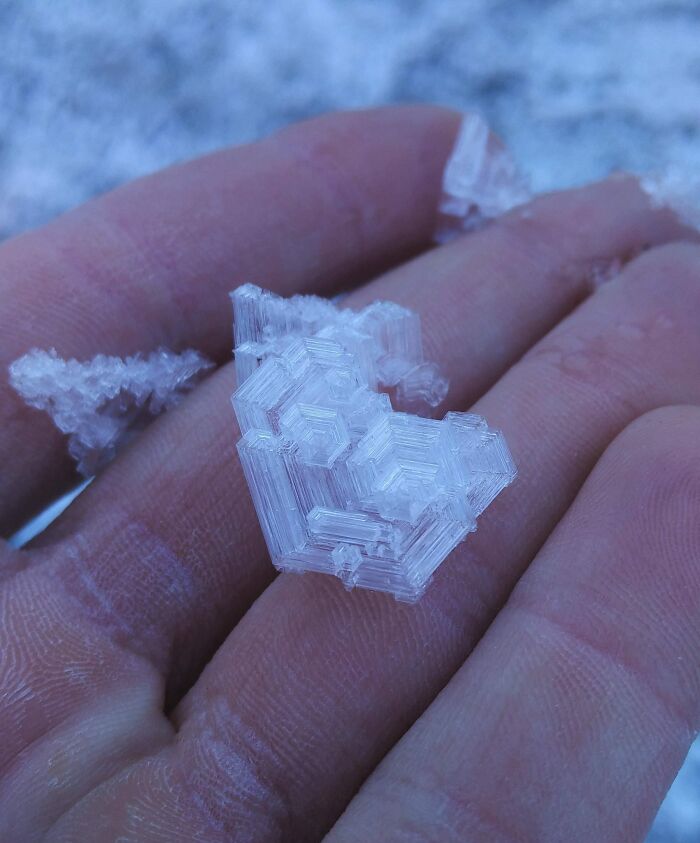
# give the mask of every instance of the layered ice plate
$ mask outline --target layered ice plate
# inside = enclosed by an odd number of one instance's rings
[[[509,150],[492,134],[486,121],[479,114],[467,114],[463,118],[452,150],[443,173],[442,194],[438,209],[438,223],[435,235],[436,242],[445,243],[464,233],[477,229],[487,222],[528,201],[531,197],[531,190]]]
[[[449,385],[435,364],[424,360],[420,320],[415,312],[391,302],[375,302],[357,312],[336,307],[330,300],[311,295],[296,295],[290,298],[284,298],[251,284],[244,284],[231,293],[234,315],[234,348],[236,375],[240,385],[267,357],[280,355],[295,339],[313,336],[337,341],[353,355],[364,380],[371,389],[393,389],[404,409],[419,409],[421,404],[436,408],[444,399]]]
[[[467,534],[476,529],[476,519],[517,473],[502,433],[489,429],[484,419],[467,413],[448,413],[441,421],[395,410],[384,389],[391,387],[398,408],[403,401],[428,407],[446,393],[446,384],[434,365],[423,360],[419,316],[393,303],[376,303],[357,313],[336,308],[331,302],[315,297],[281,298],[250,284],[233,291],[238,387],[232,399],[242,436],[237,449],[273,563],[279,571],[314,571],[338,576],[348,588],[356,586],[390,593],[400,600],[415,601],[422,595],[434,571]]]

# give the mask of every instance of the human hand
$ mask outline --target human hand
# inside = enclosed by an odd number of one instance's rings
[[[194,346],[223,365],[177,409],[153,423],[28,550],[0,549],[0,842],[7,843],[98,841],[317,841],[363,843],[370,841],[624,841],[641,840],[697,729],[700,688],[700,325],[700,250],[668,211],[653,210],[632,178],[542,197],[484,229],[409,260],[430,243],[443,165],[458,123],[456,116],[438,109],[409,108],[330,116],[289,129],[252,147],[225,151],[135,183],[0,248],[0,357],[3,367],[36,344],[76,357]],[[481,519],[479,530],[444,563],[419,604],[408,606],[371,592],[345,592],[340,582],[324,576],[273,575],[235,452],[227,290],[249,280],[277,290],[329,293],[351,286],[350,307],[378,298],[399,302],[421,313],[427,357],[439,361],[452,381],[445,409],[474,409],[506,433],[520,476]],[[6,535],[71,481],[63,443],[45,417],[21,405],[4,378],[0,388],[0,522]],[[619,276],[593,292],[591,275],[619,257],[627,264]]]

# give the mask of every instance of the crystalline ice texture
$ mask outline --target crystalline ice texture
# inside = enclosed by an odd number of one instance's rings
[[[278,334],[279,353],[262,355],[264,360],[241,384],[231,398],[243,437],[238,444],[239,455],[274,565],[281,571],[323,572],[337,576],[349,587],[357,586],[393,594],[398,600],[415,601],[421,596],[436,568],[464,537],[476,528],[476,518],[515,476],[515,468],[501,432],[490,430],[483,419],[469,414],[449,413],[440,421],[393,411],[388,396],[373,391],[374,380],[353,352],[336,339],[318,335],[295,337],[285,343]],[[239,336],[262,335],[264,329],[254,320]],[[429,389],[429,372],[417,376],[422,388]],[[284,318],[294,329],[299,323],[287,313]]]
[[[286,299],[248,283],[231,292],[234,313],[235,364],[238,383],[242,384],[267,357],[281,354],[297,337],[315,337],[333,340],[354,356],[364,380],[371,389],[396,387],[396,399],[401,407],[407,409],[421,409],[438,406],[447,395],[448,381],[440,375],[435,365],[424,360],[419,317],[413,312],[392,302],[375,302],[358,312],[338,308],[328,300],[314,296],[296,296]]]
[[[700,180],[695,176],[678,168],[670,168],[662,173],[650,174],[640,178],[640,185],[655,207],[668,207],[675,212],[680,220],[685,224],[694,228],[700,229]]]
[[[478,228],[486,221],[502,214],[514,207],[528,201],[531,195],[528,185],[518,171],[516,164],[508,150],[490,135],[489,126],[477,113],[464,116],[454,147],[444,170],[442,195],[438,210],[438,224],[434,239],[439,243],[445,243],[464,233]]]
[[[140,355],[123,358],[99,355],[87,362],[60,359],[55,350],[45,351],[35,349],[9,365],[10,383],[29,405],[48,412],[58,428],[69,437],[69,451],[77,462],[78,471],[87,478],[113,458],[130,433],[151,417],[177,404],[182,397],[213,364],[193,349],[177,354],[162,348],[144,357]]]

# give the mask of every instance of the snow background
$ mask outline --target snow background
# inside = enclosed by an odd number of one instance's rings
[[[224,145],[254,139],[285,123],[331,109],[397,101],[428,100],[481,111],[505,138],[538,189],[578,184],[620,168],[643,171],[675,164],[694,170],[700,163],[700,4],[695,0],[329,0],[281,0],[267,4],[246,0],[0,0],[0,238],[32,227],[94,195],[141,174]],[[700,747],[697,743],[660,813],[649,840],[655,843],[700,842]]]

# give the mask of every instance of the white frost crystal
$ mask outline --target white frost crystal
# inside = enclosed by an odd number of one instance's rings
[[[414,374],[407,388],[428,391],[433,364],[414,365],[419,354],[414,346],[416,323],[404,312],[398,323],[390,320],[368,340],[347,342],[330,305],[317,299],[296,297],[283,305],[278,298],[248,285],[233,293],[235,313],[244,321],[236,326],[236,338],[257,336],[265,350],[263,362],[243,380],[231,398],[243,437],[238,444],[239,454],[273,563],[281,571],[332,573],[350,587],[356,586],[392,593],[398,600],[415,601],[421,596],[438,565],[476,526],[476,518],[515,477],[515,468],[502,433],[490,429],[480,416],[450,412],[441,421],[393,411],[388,395],[374,391],[383,381],[383,361],[392,373],[407,369]],[[369,314],[393,313],[396,305],[373,305]],[[323,312],[334,331],[330,337],[315,319]],[[281,328],[283,312],[292,335],[285,340]],[[246,345],[246,370],[251,360]]]
[[[667,207],[674,211],[682,222],[691,227],[700,229],[700,179],[680,169],[673,167],[661,173],[649,174],[640,178],[640,185],[655,207]]]
[[[213,364],[198,352],[191,350],[178,354],[162,348],[146,356],[137,355],[124,358],[98,355],[88,362],[61,359],[54,349],[47,351],[35,349],[9,365],[10,383],[29,405],[48,412],[58,428],[69,437],[69,451],[77,462],[78,471],[85,477],[93,475],[98,469],[111,460],[132,431],[142,425],[148,419],[177,404],[182,397]]]
[[[487,123],[477,114],[469,114],[463,118],[455,144],[444,170],[442,195],[438,211],[438,225],[435,236],[436,243],[445,243],[464,233],[478,228],[486,222],[531,199],[531,192],[509,151],[491,136]]]
[[[245,284],[231,293],[234,315],[235,364],[238,383],[242,383],[267,357],[280,355],[296,338],[313,336],[335,340],[354,356],[370,389],[395,388],[397,399],[403,409],[439,406],[448,392],[448,381],[440,375],[435,365],[425,361],[423,355],[420,320],[416,313],[393,302],[374,302],[358,312],[337,308],[330,300],[310,295],[299,295],[286,299],[252,284]]]

